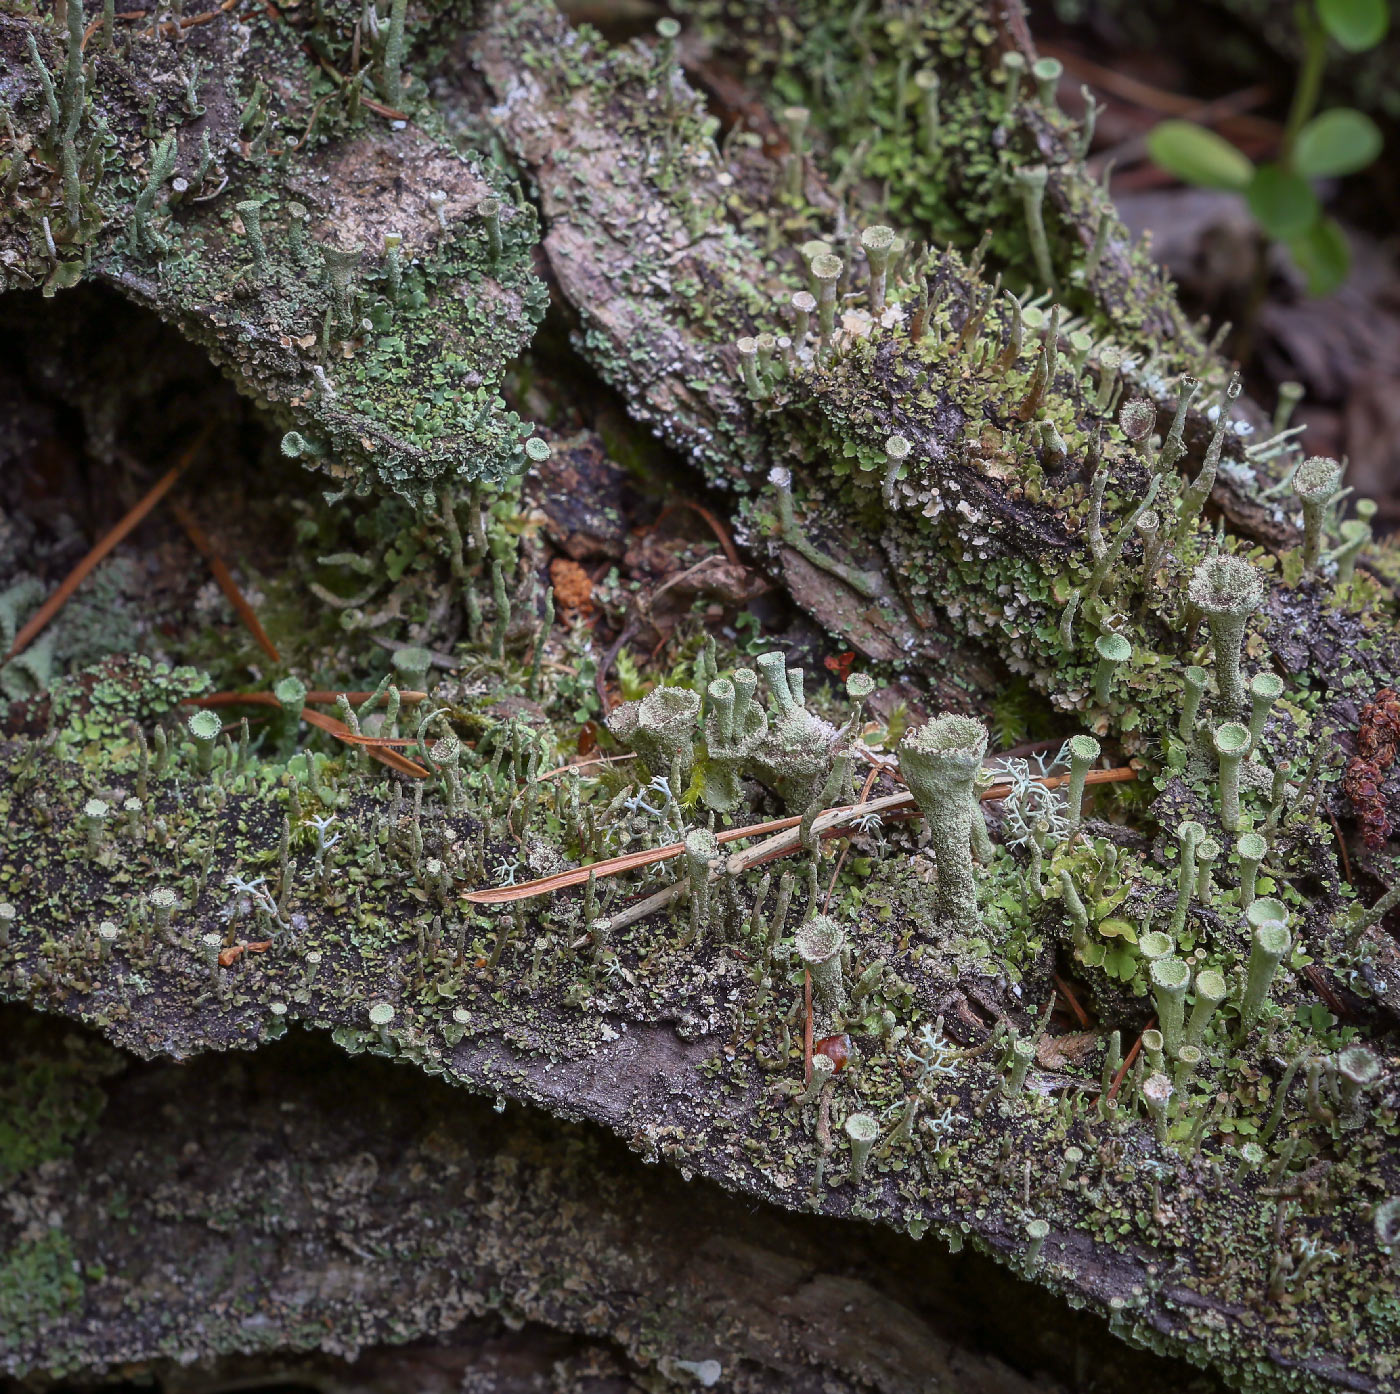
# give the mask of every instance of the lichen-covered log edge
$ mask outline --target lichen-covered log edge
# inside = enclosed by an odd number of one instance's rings
[[[174,668],[143,658],[65,665],[63,621],[6,665],[0,968],[6,995],[89,1021],[132,1051],[181,1055],[278,1037],[293,1018],[476,1088],[611,1125],[641,1153],[771,1200],[985,1246],[1059,1293],[1106,1310],[1121,1335],[1211,1362],[1241,1388],[1386,1388],[1396,1362],[1395,947],[1339,874],[1334,828],[1337,733],[1355,731],[1377,779],[1366,834],[1385,842],[1396,553],[1371,541],[1365,508],[1337,522],[1338,471],[1247,405],[1081,169],[1084,136],[1053,107],[1053,67],[1030,63],[1017,13],[1002,6],[694,8],[697,32],[735,33],[773,109],[724,135],[680,70],[678,29],[617,46],[536,4],[210,12],[197,26],[84,18],[71,0],[64,25],[19,9],[0,19],[13,145],[4,165],[6,279],[57,291],[88,274],[153,308],[197,343],[285,428],[282,449],[343,483],[304,513],[309,557],[288,564],[324,606],[320,624],[288,624],[266,723],[223,725],[189,706],[247,664],[168,642]],[[561,627],[538,587],[531,490],[558,462],[495,392],[544,305],[536,252],[573,315],[577,348],[630,407],[731,495],[738,538],[862,664],[844,693],[808,682],[750,631],[688,628],[661,672],[597,652],[580,617]],[[637,919],[610,874],[538,899],[470,901],[466,893],[674,842],[683,854],[627,884],[659,907]],[[407,741],[425,779],[403,780],[300,720],[315,685],[337,692],[345,734]],[[619,763],[568,762],[611,665],[628,700],[609,716]],[[715,840],[785,809],[802,823],[766,853],[801,854],[796,875]],[[1029,760],[987,758],[989,710],[1005,750],[1040,706],[1069,744]],[[0,620],[7,645],[39,597],[12,528]],[[1050,1009],[1068,973],[1100,1027],[1050,1035]],[[7,1337],[7,1369],[58,1366],[42,1327]],[[922,692],[950,713],[904,734]],[[313,211],[343,237],[317,248],[304,234]],[[374,637],[398,640],[383,683]]]
[[[868,1224],[824,1225],[643,1163],[604,1131],[472,1097],[384,1062],[348,1059],[325,1037],[296,1032],[252,1058],[234,1054],[141,1064],[70,1025],[12,1009],[0,1014],[9,1048],[0,1069],[0,1095],[9,1110],[0,1168],[22,1239],[0,1271],[0,1310],[7,1328],[53,1323],[66,1365],[25,1381],[33,1390],[119,1366],[170,1391],[238,1384],[260,1370],[293,1382],[300,1367],[354,1388],[345,1364],[378,1347],[417,1341],[430,1364],[438,1347],[517,1330],[547,1376],[558,1360],[551,1389],[596,1391],[597,1353],[612,1353],[635,1388],[716,1387],[753,1393],[797,1388],[923,1390],[934,1384],[968,1394],[1057,1394],[1090,1367],[1099,1388],[1209,1392],[1224,1387],[1185,1366],[1104,1341],[1101,1318],[1060,1313],[1054,1298],[968,1250],[957,1256]],[[237,1334],[222,1358],[210,1356],[210,1327]],[[581,1337],[581,1359],[552,1331]]]

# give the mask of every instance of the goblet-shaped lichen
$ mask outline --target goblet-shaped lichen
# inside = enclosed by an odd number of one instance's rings
[[[1262,578],[1256,568],[1244,559],[1228,555],[1218,555],[1203,562],[1194,570],[1189,587],[1190,601],[1207,616],[1215,654],[1215,671],[1221,709],[1224,714],[1233,715],[1241,710],[1244,702],[1244,689],[1240,671],[1240,658],[1245,626],[1250,615],[1258,612],[1264,603],[1265,589]]]
[[[973,783],[987,747],[988,729],[976,719],[945,713],[909,734],[899,748],[900,770],[928,823],[938,869],[938,907],[941,918],[961,928],[975,927],[979,922],[971,846]]]

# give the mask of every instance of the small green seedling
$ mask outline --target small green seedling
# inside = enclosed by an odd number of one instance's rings
[[[1218,134],[1193,122],[1178,119],[1161,122],[1148,136],[1148,149],[1155,163],[1190,185],[1239,192],[1266,239],[1283,243],[1306,278],[1310,295],[1328,295],[1344,281],[1350,268],[1350,249],[1340,225],[1324,211],[1311,181],[1354,173],[1370,165],[1381,151],[1382,133],[1367,114],[1341,106],[1315,114],[1330,40],[1349,54],[1373,49],[1385,37],[1389,23],[1387,0],[1315,0],[1296,9],[1304,53],[1277,157],[1257,164]]]

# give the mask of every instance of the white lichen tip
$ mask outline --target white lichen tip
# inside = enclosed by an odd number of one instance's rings
[[[1119,414],[1119,424],[1124,434],[1130,441],[1137,443],[1147,438],[1155,427],[1157,415],[1155,405],[1149,398],[1137,397],[1129,400],[1122,405]]]
[[[943,713],[905,737],[906,744],[912,749],[924,754],[959,756],[972,760],[980,761],[985,752],[988,740],[987,728],[975,718]]]
[[[1341,467],[1338,461],[1329,457],[1313,456],[1305,460],[1298,468],[1293,477],[1293,489],[1301,499],[1309,501],[1324,501],[1335,491],[1340,478]]]
[[[1227,555],[1208,558],[1197,566],[1188,585],[1191,602],[1207,614],[1230,615],[1245,615],[1260,610],[1265,600],[1265,586],[1259,571],[1247,560]]]
[[[791,474],[789,469],[783,466],[775,466],[769,471],[768,480],[772,486],[779,489],[788,489],[791,484]]]

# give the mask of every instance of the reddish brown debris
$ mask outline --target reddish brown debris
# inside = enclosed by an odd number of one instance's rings
[[[252,942],[240,942],[225,948],[218,954],[218,962],[221,967],[227,968],[233,966],[246,953],[263,953],[272,947],[271,941],[254,941]]]
[[[842,1071],[849,1062],[851,1051],[851,1041],[849,1035],[837,1034],[818,1040],[813,1047],[813,1053],[826,1055],[832,1062],[836,1073]]]
[[[549,569],[556,602],[562,618],[587,617],[592,611],[592,582],[588,574],[578,562],[568,558],[560,557],[551,561]]]
[[[1400,741],[1400,698],[1394,690],[1387,688],[1378,692],[1374,700],[1362,709],[1357,736],[1357,754],[1348,759],[1343,785],[1361,827],[1363,841],[1368,848],[1379,848],[1387,841],[1392,827],[1382,787],[1386,776],[1395,762]]]

